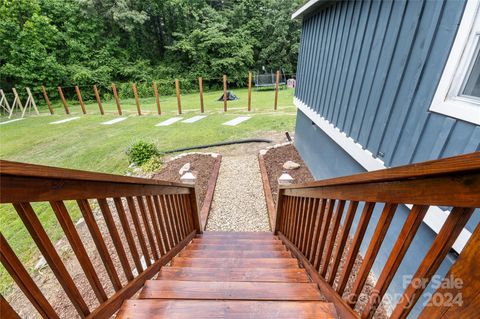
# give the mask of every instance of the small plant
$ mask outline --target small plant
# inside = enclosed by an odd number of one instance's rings
[[[140,166],[147,162],[151,158],[160,154],[157,148],[153,143],[149,143],[142,141],[138,141],[129,147],[126,151],[128,157],[130,162],[138,166]]]
[[[163,161],[161,157],[156,155],[151,157],[141,166],[142,171],[146,172],[147,173],[154,173],[160,171],[163,165]]]

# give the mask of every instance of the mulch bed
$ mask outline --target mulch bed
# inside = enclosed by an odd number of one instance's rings
[[[165,165],[160,172],[154,174],[152,178],[175,182],[180,182],[179,169],[187,163],[190,163],[190,170],[196,178],[195,190],[199,203],[199,207],[203,207],[203,203],[207,192],[208,184],[212,171],[217,160],[209,154],[193,154],[189,155],[186,155],[168,162]]]
[[[300,168],[288,170],[288,174],[290,174],[296,184],[306,182],[313,181],[314,179],[311,173],[306,165],[303,161],[293,144],[269,149],[265,155],[263,155],[268,176],[274,203],[276,204],[278,189],[278,179],[284,170],[283,165],[286,161],[291,161],[300,164]]]

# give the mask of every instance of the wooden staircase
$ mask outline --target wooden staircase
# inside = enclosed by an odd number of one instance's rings
[[[279,239],[271,233],[247,233],[206,232],[193,238],[191,243],[172,260],[171,265],[161,269],[156,280],[147,280],[137,299],[126,300],[118,313],[117,318],[337,318],[334,304],[325,302],[316,284],[311,282],[305,270],[299,267],[298,261],[294,258]]]

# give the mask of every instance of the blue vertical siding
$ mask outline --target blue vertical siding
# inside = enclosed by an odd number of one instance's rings
[[[465,5],[465,0],[414,0],[410,1],[339,1],[304,18],[298,67],[296,97],[384,162],[386,166],[394,166],[455,155],[480,150],[480,132],[476,125],[428,111],[454,40]]]

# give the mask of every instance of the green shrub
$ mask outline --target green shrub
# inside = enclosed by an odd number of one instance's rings
[[[157,172],[161,169],[163,165],[163,161],[161,157],[159,156],[152,156],[141,166],[142,170],[143,171],[147,173],[153,173]]]
[[[138,166],[142,165],[154,156],[158,156],[159,152],[157,148],[153,143],[149,143],[142,141],[138,141],[129,147],[126,151],[126,153],[129,159],[130,163],[133,163]]]

